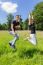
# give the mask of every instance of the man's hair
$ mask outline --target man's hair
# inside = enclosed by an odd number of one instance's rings
[[[17,15],[15,16],[19,16],[21,15]]]

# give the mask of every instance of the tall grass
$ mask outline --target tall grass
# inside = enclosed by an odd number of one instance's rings
[[[20,37],[18,41],[17,39],[15,46],[16,44],[16,49],[11,48],[9,45],[9,41],[13,39],[13,36],[10,35],[8,31],[0,31],[0,65],[43,65],[43,32],[39,31],[37,33],[37,39],[38,41],[36,46],[32,45],[29,41],[25,41],[24,38],[26,38],[28,35],[29,37],[29,35],[28,31],[20,31],[16,32],[19,33]]]

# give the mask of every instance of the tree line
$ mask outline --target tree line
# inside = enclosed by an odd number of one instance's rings
[[[32,12],[33,16],[34,16],[34,20],[36,25],[34,26],[36,26],[36,30],[43,30],[43,2],[41,2],[37,4],[34,8]],[[7,22],[2,24],[0,24],[0,30],[8,30],[10,28],[11,24],[10,24],[14,18],[15,17],[11,14],[8,14],[7,18]],[[27,30],[28,28],[28,18],[24,21],[22,21],[20,22],[21,30]]]

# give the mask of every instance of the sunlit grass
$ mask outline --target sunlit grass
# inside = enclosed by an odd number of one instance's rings
[[[43,32],[41,31],[36,32],[37,36],[37,41],[38,41],[36,46],[32,45],[29,41],[25,41],[24,38],[27,38],[25,37],[29,36],[29,32],[27,31],[18,31],[20,38],[19,36],[19,40],[17,40],[15,46],[16,44],[16,49],[11,48],[9,45],[9,41],[13,39],[14,37],[10,35],[8,31],[0,31],[0,65],[43,65]]]

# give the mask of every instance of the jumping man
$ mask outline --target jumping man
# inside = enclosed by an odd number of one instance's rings
[[[11,24],[11,28],[10,35],[11,33],[14,37],[14,39],[9,42],[9,45],[14,48],[15,48],[15,44],[16,40],[20,37],[19,36],[15,31],[19,29],[20,29],[20,16],[18,15],[16,15],[16,20],[13,20]]]

